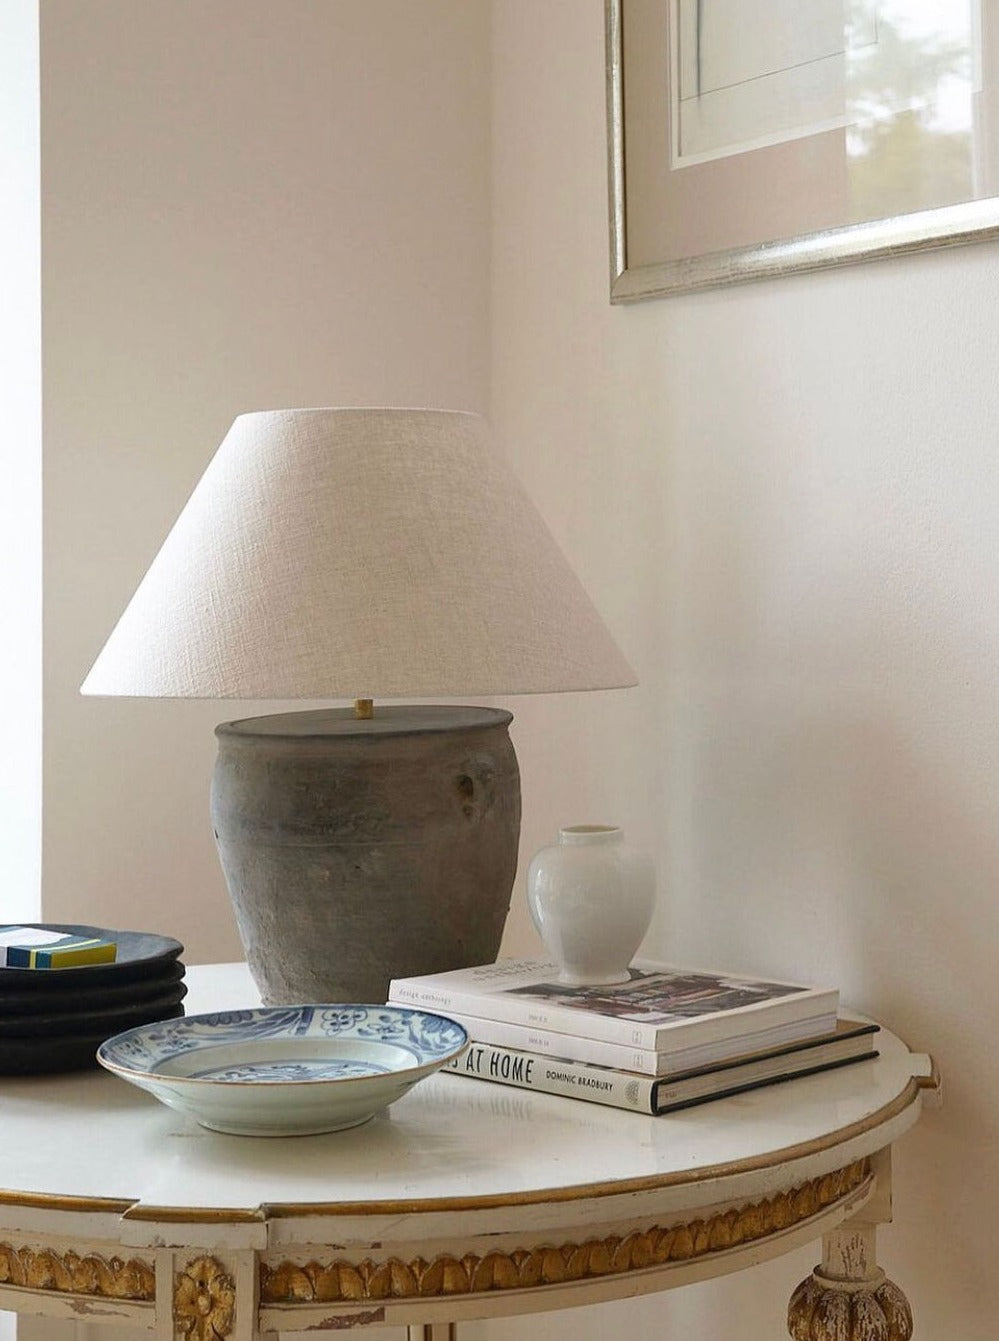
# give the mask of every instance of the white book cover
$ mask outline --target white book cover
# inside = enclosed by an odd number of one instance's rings
[[[493,964],[391,981],[388,1000],[393,1003],[520,1024],[536,1029],[591,1038],[662,1053],[732,1038],[808,1019],[816,1022],[813,1032],[833,1029],[838,1006],[837,990],[755,978],[744,975],[687,969],[640,960],[633,963],[628,981],[620,985],[574,987],[559,982],[556,963],[534,960],[500,960]]]

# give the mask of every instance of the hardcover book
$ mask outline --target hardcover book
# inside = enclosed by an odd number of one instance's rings
[[[833,1031],[839,1002],[837,990],[760,979],[734,974],[698,971],[636,960],[627,983],[611,986],[568,986],[559,982],[557,964],[533,960],[500,960],[493,964],[391,981],[388,1001],[445,1013],[515,1023],[541,1030],[611,1042],[667,1055],[682,1048],[740,1038],[759,1031],[810,1022],[810,1034]]]
[[[598,1065],[660,1077],[699,1067],[714,1065],[747,1052],[755,1052],[807,1040],[828,1032],[821,1022],[811,1018],[683,1047],[673,1046],[662,1051],[638,1048],[605,1040],[567,1034],[502,1020],[485,1019],[449,1009],[446,1014],[464,1027],[470,1039],[549,1057],[568,1058]]]
[[[446,1067],[455,1074],[655,1115],[675,1111],[711,1100],[844,1066],[877,1055],[874,1045],[877,1024],[844,1018],[838,1021],[835,1032],[800,1044],[742,1055],[718,1065],[684,1071],[668,1077],[656,1077],[484,1043],[474,1043]]]

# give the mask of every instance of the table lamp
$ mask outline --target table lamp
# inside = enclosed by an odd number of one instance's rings
[[[83,694],[226,699],[354,700],[354,705],[225,722],[216,729],[218,756],[211,788],[213,830],[247,960],[265,1003],[385,1001],[389,979],[490,962],[497,956],[516,871],[520,817],[519,775],[504,709],[475,706],[373,704],[376,699],[457,698],[624,687],[637,681],[544,523],[472,413],[418,409],[324,408],[249,413],[237,417],[83,683]]]

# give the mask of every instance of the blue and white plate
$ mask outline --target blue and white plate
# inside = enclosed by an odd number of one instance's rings
[[[134,1028],[105,1041],[97,1051],[99,1064],[206,1127],[233,1134],[261,1136],[301,1135],[340,1130],[364,1123],[463,1050],[468,1038],[461,1025],[443,1016],[409,1008],[360,1004],[314,1004],[266,1007],[193,1016]]]

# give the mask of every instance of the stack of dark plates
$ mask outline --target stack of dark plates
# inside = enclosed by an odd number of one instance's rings
[[[114,962],[51,969],[0,967],[0,1075],[53,1073],[96,1066],[95,1051],[104,1040],[136,1026],[184,1015],[184,966],[179,957],[184,947],[177,941],[157,934],[48,923],[33,925],[77,935],[115,940],[118,952]]]

